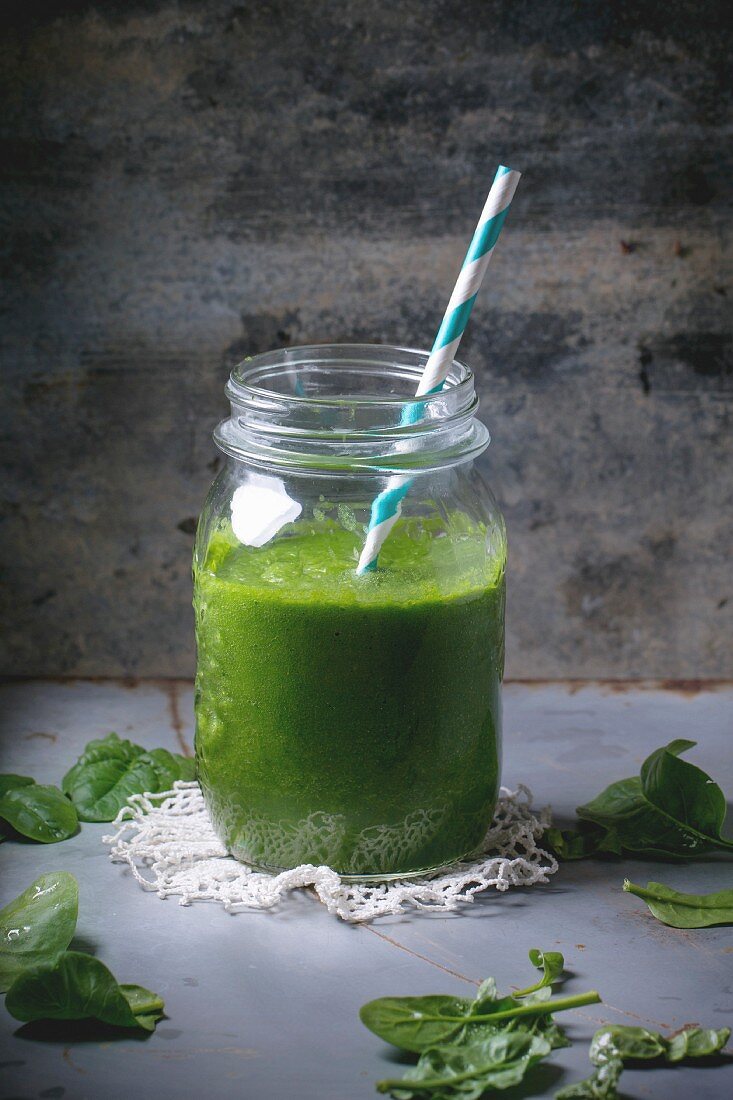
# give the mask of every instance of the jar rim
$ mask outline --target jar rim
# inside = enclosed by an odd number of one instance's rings
[[[274,349],[243,360],[233,368],[225,390],[231,404],[231,416],[217,427],[213,436],[219,448],[233,457],[262,464],[346,472],[358,469],[375,473],[408,469],[419,472],[467,461],[481,453],[490,442],[487,428],[474,418],[478,407],[473,371],[465,364],[454,359],[441,390],[416,397],[416,390],[430,352],[385,344],[318,344]]]
[[[271,367],[273,372],[288,366],[292,369],[306,364],[319,355],[324,356],[337,352],[330,365],[335,365],[341,357],[367,352],[382,352],[394,355],[415,357],[416,365],[431,354],[423,349],[399,345],[356,343],[331,344],[321,343],[289,346],[260,353],[243,359],[232,368],[227,389],[235,396],[245,391],[266,398],[283,398],[283,393],[253,384],[252,380]],[[429,403],[438,394],[417,396],[413,393],[404,395],[355,394],[347,393],[329,398],[323,396],[315,397],[294,392],[287,395],[288,401],[317,405],[341,405],[350,403],[404,407]],[[449,374],[446,380],[449,390],[456,395],[472,393],[475,375],[469,366],[461,360],[453,359],[451,371],[458,369],[463,375],[457,380]],[[412,372],[405,371],[405,378],[412,378]],[[361,366],[367,365],[370,361],[363,359]],[[382,365],[376,358],[372,365]],[[392,364],[393,372],[398,364]]]

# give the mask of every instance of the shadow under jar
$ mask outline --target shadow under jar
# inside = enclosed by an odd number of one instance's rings
[[[446,865],[479,849],[492,817],[499,783],[504,630],[506,540],[503,518],[473,463],[489,443],[488,431],[475,417],[477,402],[471,370],[455,361],[441,393],[413,398],[428,353],[387,346],[327,345],[272,351],[237,365],[226,388],[232,411],[213,436],[227,460],[210,490],[200,519],[194,557],[194,601],[197,639],[196,744],[198,775],[215,829],[234,857],[272,871],[307,864],[327,865],[346,877],[405,878]],[[356,574],[373,499],[397,475],[411,478],[400,517],[381,547],[376,570]]]

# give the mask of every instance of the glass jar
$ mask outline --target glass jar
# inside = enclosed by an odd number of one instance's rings
[[[272,872],[302,864],[328,865],[343,875],[362,878],[410,877],[447,864],[479,848],[493,814],[500,774],[500,686],[503,674],[506,538],[502,516],[473,463],[490,442],[487,429],[475,418],[478,402],[470,369],[455,361],[441,392],[417,399],[413,396],[428,353],[388,346],[326,345],[277,350],[246,360],[233,370],[227,388],[232,413],[213,434],[227,460],[212,486],[199,521],[194,558],[194,600],[198,657],[195,705],[197,772],[215,829],[234,857]],[[381,547],[376,570],[356,573],[374,497],[399,475],[411,478],[399,519]]]

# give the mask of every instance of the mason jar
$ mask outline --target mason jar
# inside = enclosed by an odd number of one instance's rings
[[[502,515],[474,463],[489,443],[489,432],[476,417],[478,402],[471,370],[456,360],[440,393],[413,397],[429,353],[389,346],[325,345],[276,350],[245,360],[233,370],[226,390],[232,413],[213,433],[226,461],[211,487],[200,518],[194,555],[194,601],[198,658],[195,701],[197,773],[215,830],[235,858],[272,872],[304,864],[327,865],[346,877],[382,879],[420,875],[479,850],[494,810],[500,773],[501,683],[503,674],[506,540]],[[398,516],[368,569],[358,571],[376,497],[399,485]]]

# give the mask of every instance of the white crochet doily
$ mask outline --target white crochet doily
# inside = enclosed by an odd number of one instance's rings
[[[559,869],[556,860],[536,844],[550,822],[549,810],[532,813],[532,793],[521,784],[516,791],[501,788],[494,818],[488,831],[481,855],[470,861],[461,861],[435,874],[417,879],[385,882],[345,882],[328,866],[305,865],[277,874],[262,873],[231,857],[213,830],[198,783],[178,781],[171,792],[133,795],[114,821],[115,833],[102,839],[111,846],[110,858],[114,862],[126,862],[139,885],[163,898],[178,894],[182,906],[201,899],[220,902],[228,912],[272,908],[290,890],[309,887],[330,912],[349,922],[364,922],[380,916],[399,914],[408,908],[449,911],[473,900],[475,895],[492,887],[504,892],[511,886],[526,887],[545,882]]]

